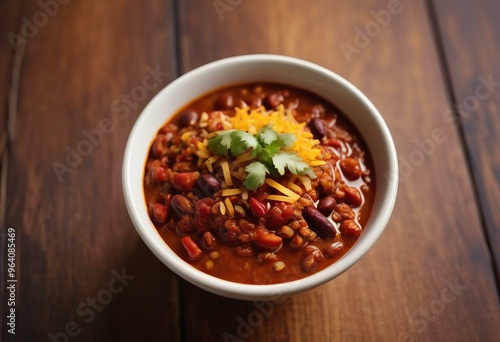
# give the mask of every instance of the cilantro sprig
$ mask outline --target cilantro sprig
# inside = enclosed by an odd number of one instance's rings
[[[294,134],[284,133],[279,134],[272,129],[272,125],[266,125],[259,130],[255,136],[247,132],[240,130],[228,130],[222,131],[208,141],[208,147],[210,151],[219,155],[236,157],[250,150],[253,161],[244,168],[247,173],[246,178],[243,184],[248,190],[254,190],[264,184],[267,175],[275,176],[284,175],[287,170],[294,174],[299,175],[305,174],[314,179],[316,176],[308,164],[297,154],[288,150],[295,142],[297,138]]]

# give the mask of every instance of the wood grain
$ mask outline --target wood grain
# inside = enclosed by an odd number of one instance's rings
[[[27,43],[22,72],[15,142],[9,170],[8,225],[16,229],[18,255],[17,338],[28,341],[49,340],[51,334],[65,340],[60,333],[69,328],[77,340],[130,340],[179,339],[178,280],[148,250],[133,228],[125,207],[121,187],[121,163],[127,136],[135,119],[150,98],[176,75],[172,31],[172,10],[170,1],[152,1],[141,5],[133,1],[101,2],[75,1],[61,6]],[[143,81],[149,69],[158,69],[169,76],[161,75],[154,90],[144,92]],[[32,1],[18,14],[17,23],[23,16],[30,20],[43,10],[36,1]],[[70,167],[71,171],[62,173],[59,178],[53,168],[54,161]],[[82,151],[80,158],[73,156],[71,166],[67,161],[68,148]],[[100,298],[94,309],[88,298]],[[124,105],[123,95],[131,97],[130,105]],[[109,297],[110,285],[118,292]],[[113,122],[113,130],[105,124]]]
[[[438,32],[426,2],[405,0],[393,8],[387,0],[331,1],[203,1],[197,0],[136,2],[129,0],[111,2],[74,0],[60,6],[27,42],[21,73],[18,110],[8,178],[7,225],[16,229],[18,289],[16,307],[17,339],[25,341],[50,340],[50,334],[61,337],[69,323],[74,335],[69,341],[221,341],[498,341],[500,314],[489,245],[498,263],[498,152],[498,97],[495,92],[458,126],[447,114],[477,89],[480,75],[500,79],[494,56],[498,56],[498,6],[494,0],[477,3],[447,0],[435,2]],[[154,257],[136,233],[126,211],[121,188],[121,163],[126,140],[134,121],[150,98],[179,74],[219,58],[248,53],[277,53],[306,59],[331,69],[358,86],[380,110],[393,134],[399,155],[401,176],[398,200],[387,230],[363,259],[339,278],[315,289],[270,303],[236,301],[210,294],[178,278]],[[17,32],[43,10],[38,0],[8,1],[0,3],[0,33]],[[6,104],[13,54],[8,39],[0,40],[0,99]],[[142,90],[144,78],[155,71],[158,78],[154,90]],[[88,154],[66,160],[69,151],[88,147]],[[54,161],[69,166],[70,172],[55,173]],[[0,108],[0,128],[5,128],[6,105]],[[364,40],[356,32],[375,28]],[[442,56],[436,33],[442,33],[444,52]],[[91,298],[100,298],[97,308],[91,309]],[[111,285],[122,290],[107,297]],[[213,6],[221,2],[227,4],[225,12]],[[11,337],[2,325],[2,341]],[[347,43],[356,49],[344,50]],[[8,311],[4,302],[2,316]]]
[[[0,108],[0,134],[5,134],[5,130],[7,126],[7,107],[12,65],[13,62],[14,50],[8,38],[9,33],[17,33],[18,25],[17,18],[18,20],[21,5],[19,2],[12,1],[8,1],[0,3],[0,13],[10,13],[9,17],[3,16],[0,25],[0,31],[2,38],[0,41],[0,51],[3,51],[0,55],[0,102],[2,105]]]
[[[496,269],[497,284],[500,284],[500,208],[500,155],[497,150],[500,145],[500,97],[497,93],[500,89],[500,67],[497,60],[500,55],[500,23],[497,19],[497,2],[484,0],[475,2],[463,1],[434,1],[442,41],[453,100],[456,106],[456,127],[462,131],[466,151],[470,165],[471,175],[476,186],[477,204],[481,211],[484,226]]]
[[[500,321],[493,275],[465,159],[457,132],[441,116],[450,106],[427,10],[423,2],[402,2],[385,27],[357,52],[349,55],[342,52],[340,43],[355,44],[356,30],[375,20],[373,14],[388,9],[386,1],[329,2],[320,0],[313,5],[298,1],[244,2],[225,12],[222,20],[210,2],[185,1],[180,4],[181,62],[183,72],[218,58],[239,54],[268,52],[300,57],[328,67],[350,80],[369,96],[383,114],[394,135],[401,163],[402,174],[398,201],[388,229],[374,248],[353,268],[337,279],[321,287],[287,299],[284,303],[274,306],[274,312],[245,333],[243,326],[258,315],[255,304],[222,299],[186,285],[185,311],[188,325],[198,324],[199,329],[187,329],[187,340],[197,341],[210,336],[220,339],[226,333],[256,341],[273,340],[304,341],[337,340],[354,341],[423,340],[494,340],[498,335],[495,327]],[[452,302],[441,307],[440,297],[450,285],[453,281],[460,289]],[[210,314],[210,307],[220,307],[217,315]],[[431,145],[427,154],[421,146],[427,142]],[[438,132],[441,139],[431,144]],[[478,319],[469,320],[471,315]]]

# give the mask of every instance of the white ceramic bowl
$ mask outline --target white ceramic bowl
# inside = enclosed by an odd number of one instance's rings
[[[175,273],[198,287],[219,295],[242,300],[271,300],[309,289],[324,283],[338,276],[354,264],[372,247],[383,231],[390,217],[396,198],[398,183],[398,168],[396,150],[390,133],[381,115],[370,101],[353,85],[332,71],[306,61],[283,56],[271,55],[247,55],[223,59],[207,64],[185,74],[169,84],[155,96],[145,108],[134,125],[127,143],[123,165],[123,190],[129,214],[138,232],[146,244],[159,259]],[[365,229],[356,243],[341,259],[324,270],[300,280],[281,284],[265,285],[252,285],[230,282],[205,274],[186,263],[169,248],[158,233],[151,221],[146,207],[143,190],[144,167],[151,144],[159,128],[175,113],[189,102],[211,91],[225,86],[252,82],[270,82],[286,84],[308,90],[321,96],[333,103],[349,118],[363,136],[373,158],[376,178],[376,195],[371,215]]]

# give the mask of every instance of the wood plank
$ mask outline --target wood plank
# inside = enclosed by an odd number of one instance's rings
[[[126,0],[114,2],[88,1],[66,2],[50,13],[33,0],[28,10],[19,14],[31,20],[47,18],[27,44],[23,64],[15,142],[9,170],[7,224],[16,229],[17,266],[16,338],[27,341],[79,339],[84,340],[177,340],[180,336],[179,326],[178,279],[158,261],[139,238],[127,214],[121,188],[121,163],[127,137],[135,119],[151,97],[176,76],[171,22],[172,6],[170,1],[150,1],[141,4]],[[148,74],[155,74],[156,83],[154,89],[146,90],[143,83]],[[54,161],[67,167],[56,172]]]
[[[274,312],[260,322],[256,322],[245,337],[241,327],[258,313],[254,304],[223,299],[188,285],[184,289],[185,297],[186,326],[196,325],[197,329],[186,329],[186,341],[199,341],[210,335],[220,339],[227,333],[253,341],[274,340],[306,341],[314,340],[368,341],[411,340],[493,340],[498,337],[496,326],[500,323],[495,284],[467,167],[456,130],[440,116],[450,107],[425,3],[402,1],[397,8],[388,8],[390,1],[331,2],[326,0],[312,4],[298,1],[263,1],[241,2],[219,16],[212,3],[191,0],[180,3],[181,65],[184,72],[215,59],[237,54],[269,52],[300,57],[330,68],[353,82],[370,98],[383,114],[394,136],[401,164],[401,180],[398,201],[388,228],[374,248],[354,267],[336,280],[318,288],[287,299],[284,303],[274,306]],[[393,11],[389,20],[362,43],[355,30],[377,25],[373,14],[388,9]],[[355,46],[357,38],[358,47],[354,54],[344,53],[340,47],[341,42]],[[454,295],[445,303],[442,296],[454,290]],[[211,308],[216,306],[218,314],[212,314]],[[428,143],[428,151],[423,147],[422,143]]]
[[[457,114],[455,124],[456,128],[462,131],[476,189],[478,204],[482,214],[483,222],[496,269],[497,284],[500,284],[500,215],[500,155],[497,150],[500,145],[500,97],[498,93],[500,85],[500,66],[497,61],[500,54],[500,23],[498,19],[498,1],[451,1],[433,1],[436,11],[447,65]]]
[[[14,50],[8,38],[9,34],[16,34],[18,27],[18,20],[20,20],[21,3],[16,1],[5,1],[0,4],[0,13],[9,13],[10,16],[2,15],[2,19],[0,22],[0,31],[1,37],[6,38],[0,40],[0,51],[3,51],[0,55],[0,73],[1,77],[0,82],[0,102],[2,105],[0,108],[0,131],[3,136],[5,131],[7,122],[7,107],[9,90],[11,79],[11,70],[13,62]]]

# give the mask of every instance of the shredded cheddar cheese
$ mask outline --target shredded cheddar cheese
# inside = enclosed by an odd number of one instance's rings
[[[270,186],[274,188],[287,196],[293,200],[296,201],[300,198],[300,197],[301,196],[296,193],[285,187],[279,183],[272,179],[268,178],[267,178],[265,182]]]
[[[219,205],[220,213],[223,215],[225,215],[226,211],[226,208],[223,202],[221,201],[220,200]]]
[[[292,203],[292,204],[296,202],[293,198],[287,196],[277,195],[267,195],[266,198],[268,200],[282,202]]]
[[[234,214],[234,207],[229,197],[226,197],[225,201],[224,202],[228,212],[229,216],[233,216]]]
[[[325,162],[317,160],[321,157],[321,151],[314,146],[319,145],[319,141],[313,138],[313,134],[304,129],[306,124],[297,122],[291,111],[286,111],[283,105],[279,105],[276,111],[267,111],[261,106],[256,109],[244,108],[235,108],[236,112],[234,117],[230,118],[232,122],[232,128],[243,130],[251,134],[255,134],[261,128],[271,123],[274,131],[278,133],[289,133],[293,134],[297,137],[297,141],[293,144],[289,150],[295,152],[305,161],[309,163],[315,161],[322,162],[316,165],[321,165]]]
[[[296,153],[305,162],[313,167],[326,164],[322,157],[322,150],[317,146],[321,143],[316,140],[306,127],[306,123],[300,123],[295,119],[293,111],[285,110],[283,105],[279,105],[277,109],[267,111],[263,106],[253,109],[248,107],[242,108],[235,108],[235,114],[232,118],[220,112],[213,114],[202,113],[203,126],[206,126],[207,122],[213,119],[217,119],[221,121],[225,130],[238,130],[247,132],[253,136],[264,127],[271,124],[272,129],[278,134],[292,134],[297,138],[292,144],[282,148],[285,151]],[[204,164],[209,172],[221,172],[223,178],[221,184],[223,201],[218,202],[221,214],[233,216],[237,211],[231,202],[229,196],[240,196],[244,200],[248,199],[248,191],[244,188],[234,188],[235,183],[239,184],[245,181],[247,176],[246,168],[256,158],[252,150],[239,154],[236,158],[232,159],[214,152],[208,145],[209,140],[216,136],[216,132],[209,133],[205,131],[204,140],[195,142],[195,153],[199,158],[198,162],[199,166]],[[266,195],[267,200],[294,203],[299,200],[304,192],[312,189],[311,179],[305,175],[291,175],[281,184],[269,177],[264,181],[278,193]],[[194,133],[189,131],[183,134],[181,139],[186,142]]]
[[[238,195],[242,193],[242,189],[240,188],[236,188],[232,189],[225,189],[222,191],[222,195],[223,197],[230,196]]]
[[[187,141],[190,137],[194,136],[196,132],[192,131],[188,131],[186,132],[181,135],[181,139],[183,142],[187,142]]]
[[[295,192],[299,194],[302,194],[303,192],[302,187],[301,189],[298,185],[294,184],[296,183],[288,182],[288,187]]]
[[[305,176],[299,176],[300,183],[301,182],[302,182],[306,189],[308,191],[312,190],[312,188],[311,179],[309,177]]]
[[[231,186],[233,185],[232,178],[230,173],[229,166],[228,162],[225,159],[221,164],[223,172],[224,179],[227,186]]]

